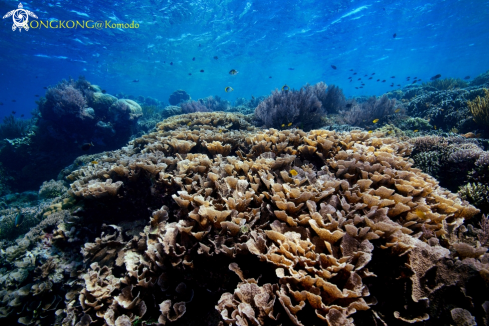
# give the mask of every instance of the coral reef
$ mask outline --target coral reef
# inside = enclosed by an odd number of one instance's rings
[[[479,96],[483,95],[483,89],[455,89],[440,91],[435,89],[428,91],[417,93],[415,97],[409,100],[406,104],[408,114],[414,117],[422,118],[430,122],[431,125],[437,127],[437,129],[450,130],[454,128],[463,133],[471,132],[475,132],[479,127],[473,120],[469,109],[467,105],[467,101],[472,100]]]
[[[478,141],[474,139],[470,139],[460,136],[440,137],[442,136],[422,136],[413,138],[410,141],[414,146],[411,156],[415,163],[415,166],[435,177],[439,181],[441,185],[453,191],[457,191],[459,187],[465,184],[470,180],[483,182],[483,176],[488,175],[484,171],[484,164],[487,153],[483,149]],[[479,174],[477,169],[478,165],[481,166]]]
[[[326,113],[318,97],[320,93],[322,97],[326,89],[325,83],[319,83],[313,86],[308,85],[304,86],[299,90],[281,91],[276,90],[256,107],[255,112],[255,118],[257,126],[263,126],[267,128],[272,128],[297,127],[306,130],[310,130],[321,126],[321,117]]]
[[[192,99],[191,98],[190,95],[183,90],[177,90],[172,93],[169,98],[169,104],[172,106],[177,106],[182,102],[188,101]]]
[[[489,287],[482,281],[489,267],[487,248],[476,245],[474,240],[484,232],[462,225],[478,214],[478,210],[439,186],[436,180],[414,168],[407,158],[413,148],[413,144],[360,131],[339,134],[333,131],[275,130],[258,131],[237,126],[248,122],[231,114],[212,112],[173,117],[158,125],[158,131],[136,139],[120,150],[106,153],[96,165],[85,165],[70,175],[72,195],[85,201],[84,209],[78,213],[83,222],[94,225],[100,236],[85,244],[83,254],[86,268],[77,305],[63,308],[64,323],[89,322],[127,324],[157,319],[161,324],[205,324],[254,325],[310,325],[324,323],[331,325],[372,325],[423,321],[427,325],[449,325],[463,318],[475,318],[476,322],[483,323],[481,308],[486,300],[482,294]],[[469,285],[479,281],[477,289]]]
[[[31,131],[22,137],[7,141],[0,151],[0,161],[6,171],[17,181],[8,185],[13,191],[22,191],[30,189],[38,189],[42,182],[47,179],[56,177],[60,169],[68,165],[78,156],[83,153],[82,144],[91,143],[95,145],[90,151],[100,151],[122,147],[137,129],[137,120],[142,114],[142,110],[139,104],[129,99],[119,99],[113,96],[102,92],[100,87],[91,84],[81,76],[78,80],[69,79],[47,89],[45,98],[41,98],[38,104],[39,114],[34,114]],[[21,122],[11,120],[17,125]]]

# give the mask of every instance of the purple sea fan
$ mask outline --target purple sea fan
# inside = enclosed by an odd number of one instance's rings
[[[315,86],[305,85],[300,90],[282,91],[276,90],[256,107],[255,112],[255,121],[257,125],[271,128],[298,127],[307,131],[321,126],[322,122],[322,118],[325,114],[323,107],[316,94],[318,87],[316,84]]]
[[[46,95],[46,100],[41,103],[40,108],[43,118],[50,120],[55,121],[67,116],[69,117],[82,118],[87,117],[85,110],[87,103],[81,91],[77,89],[69,82],[63,81],[54,87],[47,90]]]
[[[368,101],[363,102],[360,104],[354,102],[350,110],[341,112],[344,116],[345,122],[351,125],[364,127],[368,125],[372,125],[372,122],[377,119],[381,120],[386,116],[394,114],[396,106],[396,99],[390,99],[385,95],[377,99],[374,95],[366,100]]]
[[[200,101],[195,101],[191,100],[184,102],[180,103],[180,107],[182,108],[182,114],[184,114],[196,112],[209,112],[213,111],[211,110],[205,105]]]

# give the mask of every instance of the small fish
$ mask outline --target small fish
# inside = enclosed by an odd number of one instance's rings
[[[335,70],[338,68],[334,65],[331,65],[331,68]]]
[[[212,57],[216,60],[218,60],[218,56],[216,56]]]
[[[438,74],[430,78],[430,80],[435,80],[440,78],[441,76],[441,74]]]
[[[273,76],[269,76],[269,79],[273,78],[271,77]]]
[[[14,111],[10,112],[14,115],[16,114],[16,111]]]
[[[393,112],[398,113],[402,110],[399,108],[397,109]]]
[[[393,38],[396,38],[397,34],[395,32],[393,35]]]
[[[199,44],[198,47],[201,47],[201,44]]]
[[[390,78],[395,78],[395,76],[391,76]]]
[[[221,129],[219,129],[219,133],[222,133],[224,131]]]
[[[382,80],[382,82],[386,82],[386,80]]]
[[[0,105],[3,105],[3,102],[0,102]]]
[[[94,161],[96,160],[89,162],[93,164],[98,164],[98,161]]]
[[[467,76],[463,78],[466,80],[470,79],[470,76]]]
[[[104,88],[102,91],[103,94],[106,94],[107,92]]]
[[[350,69],[350,71],[353,71],[353,69]]]
[[[187,126],[190,126],[191,124],[191,122],[189,122],[188,121]]]
[[[199,71],[202,73],[205,71],[203,69]]]
[[[24,117],[24,114],[21,114],[21,117]]]
[[[401,87],[401,85],[399,84],[396,85],[399,87]]]
[[[37,94],[35,94],[35,97],[39,97],[39,95]]]
[[[367,77],[369,75],[365,74],[364,77]]]
[[[377,82],[381,81],[379,80],[381,79],[377,79]]]
[[[281,127],[285,127],[285,124],[282,124]]]
[[[417,208],[414,212],[419,218],[423,218],[423,220],[426,216],[426,214],[422,211],[418,209]]]
[[[380,120],[379,119],[375,119],[371,122],[376,123]]]
[[[289,128],[292,124],[292,123],[293,122],[288,123],[287,127],[288,126]]]
[[[192,61],[195,61],[195,57],[194,58],[193,56]]]
[[[367,78],[370,80],[374,78],[372,77]]]
[[[20,209],[19,212],[16,217],[14,222],[16,227],[18,227],[22,224],[24,219],[24,215]]]
[[[358,87],[355,87],[355,89],[358,89]]]
[[[411,83],[414,84],[418,82],[415,80]]]
[[[391,130],[387,132],[389,133],[387,134],[390,134],[394,132]]]
[[[234,69],[230,70],[229,73],[230,75],[234,75],[238,74],[238,71]]]
[[[293,176],[297,176],[298,174],[298,173],[295,169],[291,169],[293,170],[290,170],[290,174]]]
[[[369,135],[370,134],[374,132],[371,130],[368,131]]]
[[[415,133],[419,131],[420,130],[415,129],[417,130],[414,130]]]
[[[417,79],[417,77],[414,77],[414,79]],[[441,78],[441,75],[440,76]],[[439,77],[438,76],[438,78],[439,78]]]
[[[295,70],[295,68],[287,68],[290,70]]]
[[[348,76],[348,79],[352,79],[351,75],[349,78]]]
[[[353,104],[352,103],[348,103],[347,105],[346,103],[346,108],[351,108]]]
[[[135,79],[135,80],[132,81],[134,82],[139,82],[139,79]]]
[[[15,98],[14,100],[13,98],[12,102],[16,102]]]
[[[88,150],[93,146],[94,146],[92,142],[88,143],[86,143],[81,146],[81,148],[83,151],[87,151]]]
[[[281,90],[286,92],[290,90],[290,87],[287,85],[285,85],[281,88],[283,89]]]
[[[375,75],[375,72],[371,74],[372,76]]]
[[[232,92],[234,89],[232,87],[228,86],[226,87],[225,88],[225,92]]]
[[[354,74],[353,72],[353,75],[357,75],[356,71]]]
[[[358,80],[361,80],[361,78],[358,78]]]
[[[189,73],[188,73],[189,76],[193,74]]]
[[[47,87],[43,87],[43,89],[47,89]]]
[[[434,124],[434,129],[437,130],[437,126],[435,125]]]

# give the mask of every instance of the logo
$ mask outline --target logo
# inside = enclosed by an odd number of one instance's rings
[[[27,32],[29,30],[28,21],[28,16],[30,16],[37,19],[38,18],[33,12],[23,9],[23,5],[19,2],[18,9],[10,11],[5,16],[4,14],[3,19],[7,18],[11,16],[13,17],[13,21],[12,30],[14,31],[18,28],[20,33],[23,27]]]

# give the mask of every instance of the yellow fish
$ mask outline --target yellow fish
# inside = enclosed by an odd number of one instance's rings
[[[414,130],[414,132],[418,132],[420,130],[415,129],[417,130]]]
[[[282,124],[281,127],[285,127],[285,124]]]
[[[298,172],[296,170],[292,169],[291,171],[290,169],[290,173],[293,177],[294,176],[298,175]]]
[[[426,214],[422,211],[418,209],[416,209],[414,213],[420,218],[425,218],[426,216]]]
[[[374,132],[371,130],[368,131],[369,134]]]
[[[222,133],[224,131],[221,129],[220,128],[219,133]]]
[[[228,86],[226,87],[225,88],[225,92],[232,92],[234,89],[232,87]]]
[[[394,131],[391,130],[387,132],[389,133],[387,134],[390,134]]]
[[[402,110],[400,108],[396,110],[395,109],[395,113],[398,113]]]
[[[436,124],[435,126],[434,124],[434,129],[437,130]]]
[[[90,163],[94,164],[98,164],[98,162],[96,161],[91,161]]]
[[[373,123],[377,123],[379,120],[380,119],[377,119],[373,120]]]
[[[292,122],[291,122],[286,126],[289,126],[289,128],[292,124]]]
[[[191,122],[190,122],[186,125],[189,126],[191,125]]]

